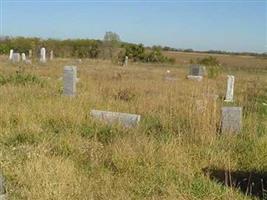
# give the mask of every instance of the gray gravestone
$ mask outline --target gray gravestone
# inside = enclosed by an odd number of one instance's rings
[[[117,123],[122,125],[128,128],[138,125],[140,121],[141,117],[140,115],[124,113],[115,112],[103,111],[96,110],[92,110],[90,114],[91,114],[91,116],[99,120],[106,122],[110,124],[115,124]]]
[[[54,58],[54,53],[52,49],[50,52],[50,60],[53,60]]]
[[[240,131],[242,127],[242,108],[240,107],[222,107],[222,118],[221,127],[222,133],[236,132],[240,132]]]
[[[19,63],[21,58],[19,53],[13,53],[12,58],[12,62],[17,63],[18,61]]]
[[[76,66],[65,66],[64,69],[64,77],[63,75],[64,89],[63,94],[66,96],[75,96],[76,94],[76,88],[77,74],[77,70]]]
[[[189,75],[187,77],[188,79],[200,81],[203,79],[204,73],[204,67],[200,65],[191,65],[189,71]]]

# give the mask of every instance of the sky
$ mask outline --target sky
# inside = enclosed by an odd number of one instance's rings
[[[168,0],[54,0],[0,0],[0,33],[4,36],[19,36],[63,39],[76,38],[103,39],[105,32],[110,31],[118,33],[122,41],[136,43],[142,43],[147,46],[159,45],[185,49],[191,48],[195,50],[217,50],[241,52],[267,52],[267,0]]]

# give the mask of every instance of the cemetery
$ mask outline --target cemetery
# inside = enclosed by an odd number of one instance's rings
[[[229,63],[219,76],[210,79],[205,71],[209,69],[202,65],[180,64],[166,64],[134,63],[127,57],[122,67],[109,61],[96,59],[83,59],[77,62],[77,58],[62,59],[55,56],[55,51],[41,47],[39,57],[33,57],[31,50],[21,54],[12,50],[9,55],[0,55],[1,85],[0,94],[1,126],[1,152],[0,156],[2,175],[0,179],[0,198],[23,199],[158,199],[246,199],[262,197],[265,190],[255,192],[252,185],[247,195],[240,190],[224,187],[219,183],[208,178],[201,170],[211,166],[210,174],[215,169],[255,171],[266,171],[267,127],[267,68],[263,67],[248,71],[241,61],[238,70]],[[267,61],[250,57],[256,62],[262,62],[262,66],[267,66]],[[236,62],[245,58],[235,56]],[[181,55],[177,54],[176,60],[181,60]],[[263,179],[263,190],[267,187]]]

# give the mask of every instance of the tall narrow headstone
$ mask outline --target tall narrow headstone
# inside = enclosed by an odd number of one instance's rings
[[[231,75],[226,76],[228,77],[227,84],[227,90],[226,95],[225,102],[233,102],[234,100],[234,85],[235,77]]]
[[[45,63],[46,61],[46,49],[45,48],[41,48],[40,55],[40,62]]]
[[[53,60],[54,58],[54,53],[52,49],[50,52],[50,60]]]
[[[64,89],[63,94],[66,96],[75,96],[76,94],[76,88],[77,74],[77,70],[76,66],[65,66],[64,69],[64,77],[63,75]]]
[[[22,53],[21,56],[23,62],[27,61],[26,60],[26,54],[24,53]]]
[[[12,62],[16,63],[19,62],[20,62],[21,57],[19,53],[13,53],[12,58]]]
[[[222,107],[222,116],[221,127],[222,133],[225,133],[238,132],[241,130],[242,126],[242,108],[240,107]]]
[[[128,64],[128,56],[125,56],[124,65],[126,68]]]
[[[9,60],[12,60],[13,59],[13,55],[14,51],[12,48],[10,51],[9,58]]]
[[[31,60],[32,56],[32,50],[29,50],[29,57]]]

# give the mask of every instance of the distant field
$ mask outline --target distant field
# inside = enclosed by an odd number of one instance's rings
[[[242,56],[211,55],[217,57],[222,64],[223,72],[215,79],[204,78],[203,82],[195,82],[186,79],[190,59],[200,58],[208,55],[189,53],[168,53],[168,55],[176,58],[176,64],[172,65],[129,63],[128,67],[121,67],[108,61],[85,59],[80,62],[76,59],[62,59],[58,58],[43,65],[35,62],[31,65],[9,63],[6,56],[0,56],[0,168],[6,180],[8,199],[57,199],[61,200],[72,199],[154,199],[206,200],[253,199],[235,188],[224,187],[221,183],[212,180],[204,174],[203,169],[239,171],[263,173],[267,171],[267,87],[267,60]],[[236,78],[235,91],[235,102],[230,105],[243,107],[243,129],[239,135],[220,135],[220,110],[222,106],[229,106],[222,101],[225,95],[227,74],[234,74]],[[117,125],[112,126],[96,121],[89,116],[90,109],[114,111],[141,114],[141,125],[132,129],[126,129]],[[62,96],[63,84],[61,79],[64,65],[77,65],[80,80],[77,86],[77,97],[71,98]],[[170,70],[176,81],[164,81],[166,70]],[[215,94],[220,97],[216,100],[210,97]]]

